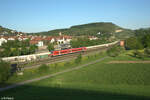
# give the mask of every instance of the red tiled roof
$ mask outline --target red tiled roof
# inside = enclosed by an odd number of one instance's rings
[[[36,37],[31,40],[37,41],[41,41],[44,40],[40,37]]]
[[[43,40],[50,40],[54,37],[47,37]]]
[[[31,39],[30,44],[37,44],[39,42],[37,41],[32,40]]]

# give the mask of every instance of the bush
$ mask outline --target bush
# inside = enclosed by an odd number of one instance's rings
[[[114,46],[110,48],[107,50],[107,52],[108,56],[115,57],[117,56],[124,51],[124,48],[119,46]]]
[[[137,50],[136,50],[133,52],[133,56],[137,58],[144,59],[145,55],[145,54]]]
[[[150,48],[146,48],[144,51],[144,52],[146,56],[150,56]]]
[[[75,63],[78,64],[80,63],[82,59],[82,55],[80,53],[76,59],[75,58]]]
[[[135,37],[130,37],[132,38],[128,38],[125,42],[125,48],[128,50],[143,49],[144,47],[142,43],[141,40]]]
[[[144,47],[149,47],[150,49],[150,34],[145,34],[147,35],[144,35],[143,40],[143,44],[146,46]]]
[[[49,66],[45,65],[47,64],[43,64],[38,68],[38,72],[41,73],[45,72],[49,70]]]
[[[69,62],[65,62],[64,66],[68,66],[72,63]]]
[[[10,67],[11,68],[9,63],[1,61],[0,62],[0,84],[3,83],[7,80],[8,80],[8,79],[10,75],[11,71]]]

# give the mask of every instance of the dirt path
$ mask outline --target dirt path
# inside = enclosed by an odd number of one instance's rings
[[[150,61],[112,61],[108,62],[110,64],[114,64],[117,63],[115,64],[119,63],[117,64],[122,63],[150,63]]]
[[[89,65],[94,64],[103,60],[106,58],[107,58],[109,57],[105,57],[100,59],[99,59],[95,61],[89,63],[76,67],[68,69],[67,69],[63,71],[48,75],[33,79],[18,83],[12,85],[2,88],[0,88],[0,91],[3,91],[13,88],[24,85],[25,84],[26,84],[37,81],[42,80],[48,78],[50,78],[57,75],[72,71],[77,70],[81,68],[85,67]]]

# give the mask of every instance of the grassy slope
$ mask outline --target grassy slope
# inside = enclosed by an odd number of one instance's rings
[[[105,61],[92,65],[90,65],[86,67],[76,71],[74,71],[60,75],[50,79],[47,79],[20,87],[3,92],[3,95],[13,96],[17,99],[25,100],[28,99],[38,99],[38,100],[51,98],[49,99],[59,99],[64,100],[68,99],[75,100],[79,99],[80,100],[86,99],[87,100],[99,99],[106,100],[142,100],[146,99],[148,100],[150,97],[150,79],[149,81],[150,73],[150,69],[149,64],[107,64],[108,61],[115,60],[119,60],[121,57],[121,60],[125,60],[129,59],[133,60],[135,59],[134,58],[122,55],[122,56],[115,58],[110,58],[105,60]],[[142,97],[147,95],[147,98]]]
[[[9,79],[6,83],[5,85],[16,84],[14,83],[21,82],[27,80],[34,79],[32,78],[37,78],[43,76],[55,73],[61,71],[65,70],[66,69],[72,68],[77,66],[74,62],[74,60],[70,60],[72,61],[62,62],[61,62],[54,64],[50,64],[49,66],[49,70],[46,71],[46,72],[39,74],[38,69],[39,68],[26,69],[23,71],[24,75],[20,76],[19,76],[16,74],[15,74],[11,77]],[[83,59],[81,64],[80,65],[88,63],[90,61],[102,58],[105,56],[106,56],[106,54],[102,52],[100,53],[94,53],[89,55],[90,58],[88,58],[88,56],[81,58]],[[4,87],[2,86],[0,86],[0,87]],[[98,56],[95,56],[96,55]]]

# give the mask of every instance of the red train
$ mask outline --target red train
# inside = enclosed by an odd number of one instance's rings
[[[73,53],[77,52],[86,51],[86,47],[82,47],[78,48],[75,48],[62,50],[54,51],[51,52],[50,56],[54,56],[66,54]]]

